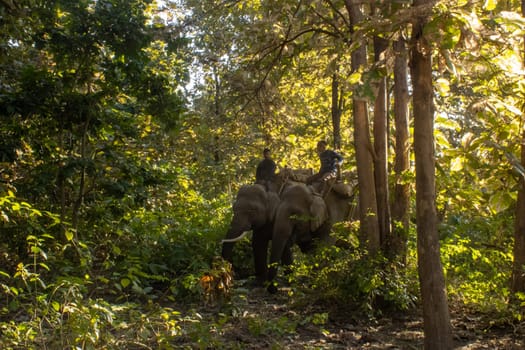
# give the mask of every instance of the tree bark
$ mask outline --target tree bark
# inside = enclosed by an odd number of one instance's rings
[[[341,122],[343,94],[340,90],[339,80],[339,76],[337,70],[332,76],[332,93],[331,110],[333,130],[333,146],[336,150],[341,148],[341,139],[340,126]]]
[[[394,107],[395,129],[395,159],[394,164],[395,180],[392,207],[392,217],[393,225],[391,253],[391,257],[398,257],[402,262],[406,262],[407,246],[409,227],[410,183],[403,178],[410,167],[409,113],[408,106],[409,100],[407,74],[408,74],[407,57],[407,52],[405,43],[405,39],[401,37],[394,42],[395,61],[394,66]]]
[[[360,239],[362,244],[367,247],[369,252],[373,254],[379,251],[380,247],[380,237],[379,224],[377,218],[377,206],[373,164],[373,147],[371,143],[369,125],[367,103],[365,99],[358,96],[356,91],[354,91],[353,100],[354,134],[354,138],[358,178],[359,194],[360,226]],[[361,1],[351,0],[345,0],[345,5],[350,17],[351,27],[355,26],[361,23],[364,19],[363,13],[360,5]],[[352,71],[357,71],[365,65],[367,61],[367,56],[366,45],[364,43],[353,52],[351,57],[352,63]]]
[[[512,291],[516,293],[520,292],[525,294],[525,179],[520,175],[516,210],[514,241],[514,248],[513,252],[514,258],[512,276]],[[521,142],[521,163],[524,168],[525,166],[525,132],[524,130]]]
[[[378,82],[378,88],[374,108],[374,128],[373,126],[375,155],[374,168],[375,182],[380,238],[380,243],[384,250],[387,248],[387,243],[390,239],[391,233],[388,176],[388,122],[387,99],[387,87],[386,76],[382,76]],[[374,59],[376,63],[381,61],[388,45],[388,40],[376,36],[374,39]]]
[[[214,99],[213,104],[215,121],[217,124],[220,119],[221,115],[221,84],[217,68],[213,66],[214,86]],[[216,164],[219,164],[221,161],[220,147],[219,142],[220,144],[220,139],[218,135],[214,135],[213,153],[213,157]]]
[[[413,88],[414,128],[414,145],[416,168],[416,205],[418,268],[419,277],[423,307],[424,331],[425,336],[424,349],[439,349],[448,350],[453,348],[452,333],[443,271],[440,259],[440,247],[437,227],[438,222],[435,198],[435,173],[433,99],[431,48],[424,38],[423,29],[428,20],[424,17],[419,17],[413,22],[411,49],[411,72]],[[424,5],[432,2],[428,0],[414,0],[414,6]]]
[[[519,179],[516,209],[515,227],[514,238],[514,256],[512,276],[512,291],[516,293],[520,292],[525,294],[525,180],[522,174]],[[525,168],[525,118],[522,117],[522,124],[521,155],[521,165]],[[522,15],[525,15],[525,0],[521,0],[521,7]],[[525,67],[525,46],[524,44],[523,53],[523,64]]]

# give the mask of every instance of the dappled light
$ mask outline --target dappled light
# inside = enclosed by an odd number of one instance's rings
[[[22,1],[1,0],[0,13],[0,349],[521,349],[525,348],[525,34],[524,3],[517,1],[344,1],[86,0]]]

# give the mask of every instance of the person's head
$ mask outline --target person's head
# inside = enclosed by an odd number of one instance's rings
[[[271,154],[270,149],[266,148],[263,150],[263,154],[264,158],[270,158]]]
[[[317,152],[320,153],[324,152],[326,150],[327,146],[327,142],[323,140],[322,140],[317,143]]]

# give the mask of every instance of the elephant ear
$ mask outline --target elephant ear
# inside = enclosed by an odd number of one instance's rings
[[[315,195],[312,202],[310,206],[310,217],[311,215],[310,228],[311,232],[315,232],[328,218],[328,213],[326,205],[322,197]]]
[[[279,204],[280,200],[277,194],[273,192],[268,192],[267,201],[267,213],[268,217],[267,218],[268,222],[273,222],[274,219],[276,214],[277,208]]]

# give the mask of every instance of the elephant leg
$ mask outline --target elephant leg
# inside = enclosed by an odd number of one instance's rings
[[[308,253],[312,251],[314,247],[312,240],[308,240],[310,241],[300,242],[298,242],[298,245],[302,253]]]
[[[277,288],[273,281],[277,275],[278,269],[278,263],[282,260],[283,254],[290,240],[291,232],[292,228],[291,227],[286,231],[277,231],[277,235],[275,231],[272,239],[272,249],[270,257],[270,266],[268,272],[268,278],[269,284],[267,290],[273,294],[277,292]]]
[[[292,248],[293,244],[292,240],[289,240],[285,247],[281,258],[281,262],[284,268],[284,273],[287,274],[291,273],[291,266],[293,262],[293,257]]]
[[[333,225],[331,221],[332,220],[326,220],[316,231],[313,235],[321,241],[328,243],[330,243],[330,233]]]
[[[254,263],[256,279],[257,283],[262,285],[266,280],[268,275],[267,258],[268,246],[269,242],[268,235],[265,229],[254,230],[252,241],[252,247],[254,258]]]

